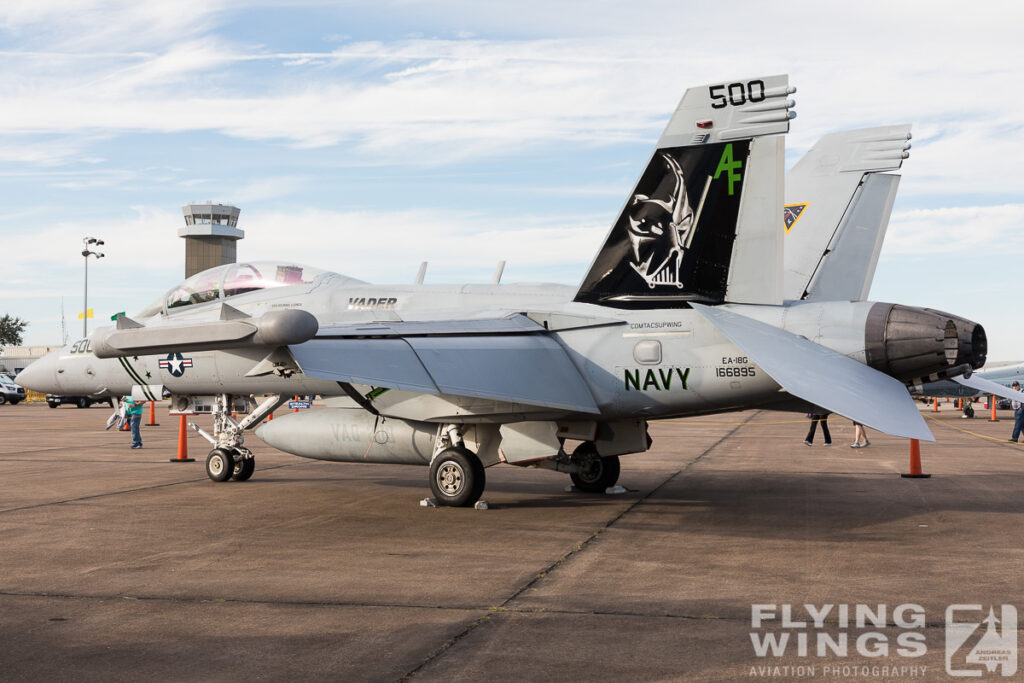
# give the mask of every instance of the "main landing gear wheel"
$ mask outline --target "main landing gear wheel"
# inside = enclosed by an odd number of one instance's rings
[[[82,397],[76,402],[76,406],[80,409],[89,408],[89,402],[86,398]]]
[[[235,481],[246,481],[252,477],[255,469],[255,462],[254,458],[250,457],[235,463],[232,476]]]
[[[573,451],[572,460],[580,466],[580,472],[569,474],[574,486],[579,490],[590,493],[603,493],[606,489],[615,485],[620,475],[620,465],[618,456],[600,457],[593,442],[584,442]]]
[[[485,469],[477,456],[466,448],[452,447],[441,452],[433,461],[430,467],[430,487],[439,505],[461,507],[471,507],[481,498],[485,487]]]
[[[217,448],[210,452],[206,461],[206,471],[210,479],[217,482],[223,482],[230,478],[234,472],[235,466],[234,459],[232,454],[223,449]]]

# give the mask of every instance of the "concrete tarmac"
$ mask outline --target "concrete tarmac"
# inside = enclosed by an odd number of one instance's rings
[[[128,434],[102,429],[110,409],[0,405],[0,676],[5,680],[588,680],[775,679],[938,680],[952,672],[977,670],[994,679],[1009,668],[988,672],[977,656],[995,637],[1007,652],[1019,633],[982,624],[990,609],[1006,625],[1024,603],[1024,445],[1007,444],[1013,413],[962,419],[949,403],[925,415],[938,442],[921,444],[926,479],[907,479],[908,442],[869,431],[871,447],[851,450],[852,425],[841,417],[831,420],[833,446],[803,445],[807,424],[801,415],[756,411],[656,423],[652,452],[622,458],[622,495],[566,493],[567,475],[502,466],[488,469],[487,510],[419,507],[428,494],[426,467],[322,463],[279,453],[250,436],[258,467],[251,481],[216,484],[205,476],[206,441],[189,432],[190,463],[174,463],[178,421],[159,409],[160,427],[143,427],[144,449],[130,450]],[[945,625],[950,605],[965,634],[962,644]],[[776,639],[777,653],[757,654],[767,637]],[[817,627],[812,617],[832,605]],[[754,612],[769,616],[755,628]]]

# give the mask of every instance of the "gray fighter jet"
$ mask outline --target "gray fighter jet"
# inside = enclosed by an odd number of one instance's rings
[[[785,300],[783,249],[783,150],[793,105],[787,75],[705,85],[687,90],[581,285],[375,285],[286,262],[234,264],[196,274],[145,311],[37,361],[18,377],[23,386],[54,393],[127,392],[143,398],[169,397],[176,412],[212,412],[215,421],[206,473],[216,481],[249,479],[255,464],[243,435],[294,394],[325,396],[327,408],[279,416],[255,430],[258,438],[289,453],[326,460],[429,465],[429,485],[440,504],[466,506],[478,501],[484,489],[485,467],[501,463],[567,472],[580,490],[603,491],[619,479],[619,456],[648,450],[647,420],[764,407],[806,411],[812,404],[897,436],[933,440],[906,388],[924,378],[955,377],[983,365],[987,346],[983,327],[963,318],[927,309],[863,301]],[[251,395],[270,395],[257,406]]]
[[[914,395],[931,398],[972,398],[985,395],[994,395],[1009,400],[1024,401],[1024,392],[1012,389],[1013,381],[1024,383],[1024,363],[1017,361],[988,362],[985,367],[978,371],[947,379],[912,386],[911,390]],[[970,401],[966,401],[962,408],[964,417],[973,418],[975,412]]]

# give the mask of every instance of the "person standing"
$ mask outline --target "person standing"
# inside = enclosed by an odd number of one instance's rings
[[[870,442],[867,437],[864,427],[861,423],[854,421],[855,437],[855,442],[850,446],[853,448],[861,448],[869,446]]]
[[[1015,422],[1010,441],[1017,443],[1022,430],[1024,430],[1024,403],[1017,400],[1011,400],[1011,405],[1014,411]],[[1018,381],[1014,381],[1011,386],[1014,391],[1020,391],[1020,385]]]
[[[805,445],[812,446],[817,425],[820,421],[825,446],[831,446],[832,442],[827,422],[828,416],[831,412],[827,412],[812,413],[808,415],[811,421],[809,430],[805,439]]]
[[[142,448],[142,443],[140,426],[143,408],[145,401],[137,402],[129,395],[123,397],[122,401],[126,407],[125,413],[128,420],[132,436],[131,449]]]

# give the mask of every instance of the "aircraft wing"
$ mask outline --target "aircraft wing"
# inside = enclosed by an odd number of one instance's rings
[[[600,412],[586,383],[563,347],[540,326],[524,316],[514,316],[503,319],[420,323],[394,323],[324,328],[327,335],[288,348],[305,375],[342,382],[406,390],[421,393],[465,396],[593,414]]]
[[[738,346],[759,366],[792,395],[880,431],[902,437],[930,441],[935,441],[903,383],[885,374],[830,349],[778,328],[720,308],[691,304],[696,310],[727,338]]]
[[[984,394],[992,394],[1009,399],[1024,402],[1024,392],[1016,391],[991,380],[985,379],[976,373],[968,377],[959,376],[951,378],[962,385],[976,390]]]

